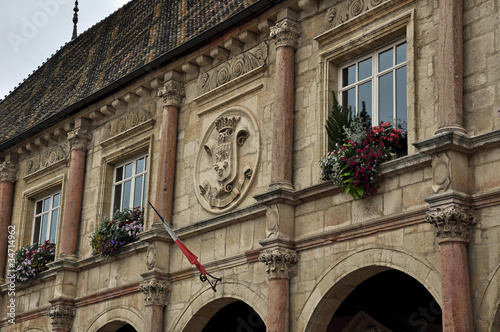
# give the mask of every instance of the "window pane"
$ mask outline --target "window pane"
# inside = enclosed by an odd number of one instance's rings
[[[144,171],[144,158],[140,158],[142,159],[137,160],[136,165],[136,174],[138,174]]]
[[[56,241],[56,235],[58,220],[59,209],[57,209],[53,211],[51,221],[50,235],[49,239],[51,243],[55,243]]]
[[[115,186],[114,195],[113,212],[114,212],[121,209],[121,204],[120,206],[121,198],[121,187],[122,185],[121,184]]]
[[[353,112],[357,111],[356,110],[355,87],[350,89],[342,92],[342,105],[345,109],[349,109],[347,108],[351,107]]]
[[[388,122],[386,121],[393,122],[393,72],[384,75],[379,78],[379,122]]]
[[[142,189],[143,181],[143,176],[142,176],[135,178],[134,191],[133,207],[137,207],[142,206],[142,202],[143,193]]]
[[[47,238],[47,233],[49,216],[48,214],[44,214],[42,217],[42,222],[40,238],[40,242],[44,242]]]
[[[358,89],[358,102],[360,113],[363,109],[362,106],[363,102],[364,102],[366,113],[372,118],[373,118],[372,111],[372,81],[370,81],[360,85]]]
[[[406,61],[406,42],[396,46],[396,64],[399,64]]]
[[[40,214],[42,211],[42,207],[43,201],[41,200],[37,202],[36,205],[36,210],[35,214]]]
[[[356,65],[354,64],[342,70],[342,79],[343,85],[341,86],[345,87],[351,84],[355,83],[356,79]]]
[[[124,178],[126,179],[131,177],[132,175],[132,171],[133,163],[128,163],[130,164],[125,165],[125,176]]]
[[[400,124],[407,121],[407,91],[406,78],[407,80],[406,73],[406,66],[403,67],[396,70],[396,118]]]
[[[57,194],[53,196],[53,202],[52,207],[54,208],[59,206],[60,204],[60,194]]]
[[[122,209],[128,208],[130,207],[131,199],[131,183],[133,183],[129,180],[130,181],[126,181],[123,185],[123,192]]]
[[[371,76],[372,74],[372,59],[371,57],[367,59],[360,62],[359,65],[359,76],[358,80],[362,80]]]
[[[381,72],[393,66],[393,50],[392,48],[390,49],[385,51],[379,54],[379,72]]]
[[[40,233],[40,229],[41,217],[36,217],[35,220],[34,224],[34,228],[33,233],[34,231],[33,238],[33,243],[38,243],[39,241]]]
[[[45,200],[44,198],[43,208],[43,212],[45,212],[49,210],[50,208],[50,204],[51,200],[50,198],[46,198]]]
[[[122,180],[123,178],[123,167],[120,167],[116,168],[116,173],[115,182],[118,182]]]

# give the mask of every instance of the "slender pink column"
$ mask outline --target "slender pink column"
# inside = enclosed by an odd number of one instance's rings
[[[426,221],[436,226],[437,231],[437,235],[440,239],[441,268],[442,280],[442,312],[443,332],[468,331],[473,331],[473,321],[467,252],[466,246],[470,239],[473,226],[476,224],[475,219],[469,214],[468,210],[458,205],[452,205],[442,208],[438,208],[434,211],[427,214]]]
[[[283,186],[293,188],[292,181],[292,164],[293,130],[294,94],[294,72],[295,60],[294,55],[297,45],[297,41],[300,36],[300,27],[293,19],[285,18],[271,28],[271,37],[276,39],[276,60],[275,64],[276,68],[275,76],[273,126],[272,164],[271,179],[271,185]]]
[[[438,128],[455,128],[464,131],[463,126],[463,5],[462,0],[440,0],[439,38],[438,65],[438,89],[439,93],[438,104]]]
[[[178,117],[179,107],[184,94],[181,83],[174,81],[168,81],[160,92],[163,97],[164,102],[161,129],[159,157],[157,177],[155,207],[162,215],[167,222],[170,222],[172,210],[175,175]],[[155,214],[154,222],[161,222]]]
[[[8,229],[11,221],[14,187],[14,181],[16,180],[17,170],[17,166],[9,161],[0,164],[0,279],[3,279],[6,267],[8,243]]]
[[[71,144],[71,156],[70,165],[68,173],[68,179],[65,197],[64,212],[62,227],[61,242],[61,248],[60,255],[75,256],[76,253],[82,205],[86,150],[91,137],[90,132],[83,128],[78,128],[68,133],[68,138]]]
[[[443,306],[442,310],[443,318],[443,331],[473,331],[473,322],[468,264],[466,246],[468,241],[457,239],[445,239],[440,242],[441,259],[442,281],[442,290]]]
[[[266,263],[266,271],[269,276],[268,303],[267,318],[266,325],[267,331],[278,332],[289,332],[289,293],[290,271],[290,267],[298,261],[296,252],[286,249],[275,248],[263,251],[259,257],[259,261]]]

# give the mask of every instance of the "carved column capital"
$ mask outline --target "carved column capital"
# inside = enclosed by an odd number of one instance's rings
[[[163,101],[165,106],[171,106],[180,107],[182,99],[185,95],[184,87],[182,83],[174,80],[170,80],[165,83],[163,87],[160,88],[158,92],[158,96],[163,97]]]
[[[447,239],[459,238],[468,242],[471,237],[472,229],[477,222],[473,216],[470,213],[468,209],[455,205],[451,205],[443,208],[437,208],[436,210],[427,212],[425,220],[434,225],[437,229],[436,235],[442,240]]]
[[[168,297],[171,290],[171,286],[169,282],[162,280],[151,279],[149,280],[145,280],[139,283],[138,289],[144,293],[146,305],[156,305],[163,306],[167,305]]]
[[[52,329],[65,329],[70,330],[75,314],[75,307],[70,305],[62,304],[57,304],[59,305],[54,305],[48,309],[47,314],[52,320]]]
[[[286,249],[281,249],[269,249],[265,251],[260,253],[259,260],[260,261],[266,264],[266,272],[273,277],[290,278],[290,269],[292,265],[298,263],[298,256],[296,252],[292,250]]]
[[[69,134],[67,136],[71,145],[71,149],[75,149],[84,150],[88,149],[89,142],[91,141],[92,136],[91,131],[85,128],[77,128],[67,133]]]
[[[289,18],[285,18],[278,22],[277,22],[275,26],[271,27],[270,37],[276,39],[275,43],[277,47],[284,46],[292,46],[295,50],[298,46],[298,40],[302,33],[301,32],[300,25],[295,21]]]
[[[0,163],[0,182],[15,182],[17,177],[18,170],[18,166],[14,163],[13,162],[9,160],[2,163]]]

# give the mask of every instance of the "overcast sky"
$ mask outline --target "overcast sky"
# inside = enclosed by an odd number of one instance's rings
[[[2,99],[48,58],[67,42],[71,40],[73,28],[74,0],[3,0],[0,6],[0,99]],[[79,0],[78,33],[82,33],[93,25],[109,15],[128,2],[130,0]]]

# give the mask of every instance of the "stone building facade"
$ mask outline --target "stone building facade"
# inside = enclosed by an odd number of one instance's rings
[[[500,120],[496,114],[500,101],[500,0],[354,0],[218,1],[182,2],[134,0],[60,49],[52,58],[0,103],[3,121],[0,145],[0,211],[1,331],[401,331],[500,331]],[[391,52],[391,96],[379,94],[385,81],[373,72],[373,119],[382,121],[384,101],[393,99],[394,114],[407,120],[408,155],[382,164],[380,189],[375,196],[354,200],[341,188],[320,180],[319,160],[328,152],[325,122],[332,105],[332,91],[339,94],[349,68],[360,69],[366,58],[380,70],[385,52]],[[134,196],[145,210],[145,229],[138,241],[122,247],[114,257],[92,256],[89,238],[100,219],[125,206],[116,173],[139,164],[132,169],[138,196]],[[57,256],[48,269],[27,283],[13,285],[8,281],[10,251],[35,241],[37,203],[48,200],[59,215],[52,224]],[[211,275],[222,278],[213,291],[175,245],[146,201],[153,204]],[[353,91],[362,95],[362,81]]]

